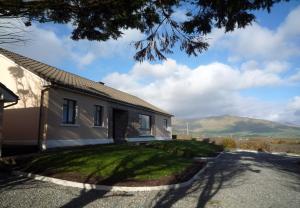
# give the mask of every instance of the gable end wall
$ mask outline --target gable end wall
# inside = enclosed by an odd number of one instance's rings
[[[36,145],[38,140],[39,119],[40,103],[41,91],[46,81],[29,71],[18,65],[9,59],[4,56],[0,54],[0,73],[1,71],[0,81],[8,88],[16,94],[19,98],[18,104],[5,109],[3,115],[4,122],[3,123],[3,144],[26,145]]]

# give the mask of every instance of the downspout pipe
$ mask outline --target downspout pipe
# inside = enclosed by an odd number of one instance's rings
[[[45,92],[49,90],[50,89],[50,85],[44,86],[44,89],[41,90],[40,105],[39,111],[38,132],[38,145],[39,151],[43,151],[45,148],[43,146],[43,130],[44,124],[42,120],[43,113],[44,101],[44,96]]]

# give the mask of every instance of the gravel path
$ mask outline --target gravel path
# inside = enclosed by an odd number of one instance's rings
[[[300,207],[300,158],[294,157],[272,155],[263,153],[236,152],[238,153],[225,153],[211,166],[206,170],[199,180],[189,187],[171,191],[158,191],[131,193],[127,192],[116,193],[100,191],[87,191],[75,188],[70,188],[44,182],[36,181],[26,178],[10,176],[4,173],[0,173],[0,207],[40,207],[68,207],[72,208],[81,207],[153,207],[161,208],[166,207],[178,207],[182,208],[197,207],[204,207],[213,208],[222,207],[229,208],[233,207],[252,208],[258,207],[287,208]]]

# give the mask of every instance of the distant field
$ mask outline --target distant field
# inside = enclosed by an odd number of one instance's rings
[[[300,139],[300,127],[282,124],[270,121],[265,120],[242,117],[230,116],[219,116],[215,117],[211,117],[199,119],[174,119],[172,124],[173,128],[173,134],[186,134],[188,124],[188,128],[189,134],[193,137],[199,138],[212,137],[224,137],[247,138],[255,138],[259,137],[272,138],[285,138],[289,139],[292,138],[296,139]]]
[[[224,137],[198,138],[193,138],[190,134],[189,136],[185,135],[179,135],[178,134],[177,139],[190,140],[205,140],[211,142],[213,142],[220,145],[224,145],[225,143],[225,149],[228,144],[228,148],[233,149],[237,148],[242,149],[258,150],[270,152],[282,152],[299,154],[300,156],[300,139],[286,138],[269,138],[259,137],[246,139],[244,138],[237,139],[239,138]]]

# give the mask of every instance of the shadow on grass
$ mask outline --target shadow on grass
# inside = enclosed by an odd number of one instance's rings
[[[91,181],[99,179],[99,183],[113,185],[126,181],[130,181],[138,176],[155,176],[156,174],[161,175],[161,170],[169,170],[171,167],[175,169],[182,165],[191,165],[191,159],[182,158],[175,155],[168,154],[161,150],[157,150],[147,147],[134,147],[134,149],[129,149],[125,146],[95,148],[86,150],[69,150],[63,151],[58,154],[53,153],[43,154],[37,159],[33,159],[26,165],[23,166],[23,170],[27,172],[32,172],[44,175],[50,175],[54,172],[56,174],[64,173],[70,171],[75,172],[80,170],[76,168],[89,168],[89,173],[82,178],[81,179],[83,183],[91,183]],[[82,189],[78,197],[74,198],[64,205],[63,207],[82,207],[91,203],[96,200],[104,197],[109,191],[104,191],[86,190]],[[99,173],[103,173],[106,168],[109,172],[108,176],[99,177]],[[133,194],[125,194],[121,193],[120,196],[129,197]],[[107,158],[99,161],[99,157],[105,157]],[[169,183],[173,183],[172,178]],[[114,150],[113,154],[110,153]],[[176,162],[176,164],[171,164]]]
[[[170,207],[174,204],[179,200],[189,194],[192,194],[200,189],[202,190],[201,194],[200,194],[197,207],[204,207],[207,202],[212,197],[223,187],[227,185],[227,182],[229,182],[236,176],[246,171],[252,171],[257,173],[258,171],[251,168],[250,165],[244,164],[245,165],[239,164],[238,160],[235,160],[230,164],[225,165],[226,169],[222,168],[217,168],[218,164],[215,164],[216,167],[212,167],[209,169],[213,171],[207,171],[193,186],[189,187],[182,188],[177,190],[172,190],[165,192],[160,192],[155,198],[153,202],[150,207],[162,208],[160,207]],[[135,173],[134,169],[138,170],[143,167],[141,163],[133,167],[130,167],[130,171],[123,167],[127,167],[127,162],[133,160],[137,155],[132,155],[129,157],[127,157],[115,168],[111,178],[105,179],[108,181],[115,181],[117,184],[118,180],[123,181],[124,179],[133,177]],[[109,191],[94,191],[92,190],[88,191],[82,190],[81,194],[63,206],[64,207],[81,207],[87,205],[92,202],[105,196]],[[153,157],[146,161],[150,164],[158,159],[157,157]],[[149,173],[162,167],[152,168]],[[92,177],[98,171],[96,171],[87,178]],[[239,185],[237,184],[230,184],[230,186]],[[243,184],[243,181],[238,182]]]
[[[197,201],[194,207],[205,207],[214,196],[222,189],[236,187],[241,185],[247,183],[247,174],[260,174],[262,168],[272,169],[283,175],[284,178],[287,174],[292,176],[291,180],[283,184],[294,190],[300,190],[295,185],[295,177],[300,181],[300,171],[298,163],[300,158],[291,158],[283,156],[272,155],[264,153],[258,153],[239,152],[237,153],[227,153],[221,156],[216,162],[211,164],[209,168],[190,186],[175,190],[163,191],[159,191],[153,199],[147,199],[150,204],[145,204],[145,207],[154,207],[158,208],[163,207],[171,207],[177,203],[182,199],[186,197],[191,197]],[[138,170],[143,169],[144,163],[137,163],[133,165],[130,162],[140,155],[137,153],[135,154],[131,154],[123,158],[114,169],[111,177],[106,178],[106,181],[117,183],[126,179],[132,178],[136,175]],[[108,197],[118,196],[127,197],[131,197],[135,195],[121,192],[112,194],[111,196],[106,194],[110,191],[81,190],[80,194],[61,207],[82,207],[88,205],[94,201]],[[99,165],[95,170],[86,177],[86,183],[97,174],[97,173],[103,166]],[[158,166],[137,173],[141,174],[161,169],[164,166]],[[159,159],[159,156],[153,156],[147,159],[146,163],[149,164],[153,163]],[[3,186],[11,187],[19,183],[23,183],[22,179],[21,181],[10,181]],[[70,160],[70,158],[62,158],[62,160]],[[115,203],[121,203],[120,201]]]
[[[113,185],[113,183],[118,184],[116,183],[121,182],[128,179],[134,178],[135,175],[136,177],[136,170],[138,170],[142,169],[145,165],[144,163],[140,163],[136,164],[133,166],[128,167],[128,163],[132,161],[137,157],[139,156],[138,152],[137,154],[131,154],[131,155],[124,158],[115,168],[111,176],[102,181],[104,184],[108,183]],[[105,196],[109,191],[84,190],[82,190],[80,195],[78,197],[73,199],[62,207],[65,208],[82,207],[87,205],[96,200]],[[151,173],[151,171],[155,171],[159,170],[164,167],[163,166],[159,166],[154,168],[148,169],[143,172],[139,171],[139,174],[142,174]],[[153,163],[158,160],[159,160],[159,156],[154,156],[145,161],[145,162],[149,164]],[[99,170],[99,168],[92,173],[88,176],[86,177],[86,181],[89,181],[89,179],[95,176]],[[117,196],[121,196],[128,197],[133,196],[133,194],[129,194],[123,193]]]

